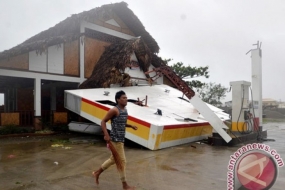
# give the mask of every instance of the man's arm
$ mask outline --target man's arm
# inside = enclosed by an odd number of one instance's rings
[[[107,129],[106,123],[112,118],[117,115],[117,113],[116,109],[112,108],[112,110],[111,108],[102,120],[101,123],[101,127],[103,131],[104,135],[104,139],[107,141],[110,141],[111,140],[109,135]]]
[[[133,128],[131,129],[137,130],[138,129],[137,126],[132,125],[128,124],[126,124],[126,127]]]

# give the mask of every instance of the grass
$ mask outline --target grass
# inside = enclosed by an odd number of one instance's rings
[[[263,123],[268,123],[272,122],[277,123],[285,123],[285,119],[279,119],[267,118],[263,118]]]
[[[69,129],[68,125],[56,125],[52,127],[52,130],[55,131],[68,132],[69,130]]]
[[[34,131],[34,130],[30,128],[26,128],[13,125],[6,125],[8,126],[4,126],[0,128],[0,135],[16,134],[27,133],[33,133]]]
[[[45,127],[43,130],[35,131],[34,128],[28,127],[24,127],[13,125],[8,125],[0,127],[0,135],[18,134],[27,133],[45,134],[47,134],[55,132],[68,132],[69,130],[67,125],[56,125],[52,127]]]
[[[68,144],[71,142],[69,140],[59,139],[51,139],[50,141],[57,144]]]
[[[43,129],[45,130],[41,130],[34,132],[37,134],[44,134],[53,133],[53,131],[48,129]]]

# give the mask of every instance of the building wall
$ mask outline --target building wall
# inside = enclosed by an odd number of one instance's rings
[[[76,40],[74,41],[60,44],[48,47],[44,52],[33,51],[7,59],[0,60],[0,68],[19,70],[26,71],[32,71],[27,74],[23,72],[17,72],[33,79],[35,77],[47,80],[63,80],[64,82],[65,77],[52,75],[43,75],[48,73],[53,74],[80,77],[80,40]],[[89,21],[90,23],[94,23],[91,29],[98,28],[98,32],[105,32],[110,35],[113,35],[120,38],[129,39],[133,38],[134,34],[133,32],[129,30],[125,23],[113,13],[109,13],[110,17],[105,19]],[[87,78],[91,76],[94,67],[105,50],[105,47],[110,45],[110,43],[86,37],[85,37],[83,53],[84,51],[84,77]],[[18,88],[16,102],[17,108],[13,110],[24,111],[30,111],[33,115],[34,105],[34,96],[33,89],[24,89]],[[57,111],[65,111],[63,102],[64,102],[63,89],[57,88],[57,98],[56,96]],[[41,108],[48,108],[50,103],[50,97],[49,90],[42,90],[41,95]],[[48,79],[40,77],[44,77],[49,76]],[[18,76],[11,75],[15,77],[19,77],[23,75]],[[83,67],[81,71],[83,73]],[[23,118],[20,115],[19,118]]]
[[[43,72],[47,72],[47,52],[41,52],[41,53],[36,51],[33,51],[29,52],[29,69],[30,71]]]
[[[75,76],[79,76],[79,40],[76,40],[72,42],[68,42],[64,44],[64,74],[67,75]]]
[[[0,60],[0,68],[3,67],[1,68],[6,68],[20,70],[28,70],[29,68],[29,54],[27,53],[25,54],[23,54],[7,59]]]
[[[84,60],[84,74],[85,78],[89,78],[91,75],[94,68],[94,67],[98,61],[105,50],[105,47],[109,46],[111,44],[108,42],[106,42],[91,38],[85,37]]]
[[[1,121],[0,125],[3,126],[15,125],[18,126],[20,124],[19,113],[1,113]]]
[[[47,69],[48,69],[47,72],[50,73],[60,74],[64,74],[64,45],[62,44],[58,44],[60,45],[56,45],[48,47],[48,52]]]
[[[263,106],[277,106],[277,101],[263,101],[262,104],[263,102]]]
[[[75,40],[75,41],[48,47],[45,52],[31,51],[28,53],[23,54],[7,59],[0,60],[0,68],[7,68],[17,70],[21,70],[37,72],[46,73],[58,74],[62,74],[70,76],[79,76],[79,40]]]
[[[75,76],[79,77],[80,73],[80,60],[79,39],[74,41],[48,47],[44,52],[40,52],[37,50],[13,57],[9,59],[0,60],[0,68],[9,68],[19,70],[23,70],[35,72],[57,74],[71,76]],[[84,51],[84,77],[86,78],[90,77],[91,74],[95,65],[104,51],[106,46],[110,46],[110,43],[86,37],[85,36]],[[125,36],[122,38],[131,38],[134,34],[126,25],[115,13],[109,12],[109,16],[103,19],[99,19],[87,18],[88,22],[95,24],[92,28],[105,27],[100,29],[100,31],[109,33],[113,31],[115,36],[122,37],[119,33],[115,34],[115,32],[119,32],[124,35],[126,34],[130,36]]]
[[[64,55],[63,53],[64,49],[63,44],[58,44],[60,45],[51,46],[47,48],[47,51],[40,53],[36,51],[33,51],[29,52],[29,70],[31,71],[44,72],[56,74],[64,74]]]
[[[32,71],[29,76],[33,79],[33,73],[47,73],[71,76],[75,76],[79,77],[80,73],[80,51],[79,49],[80,43],[79,39],[74,41],[48,47],[44,52],[35,51],[31,51],[25,54],[19,55],[6,60],[0,60],[0,67],[13,69],[18,70]],[[105,47],[109,46],[112,43],[86,37],[84,39],[84,77],[87,78],[92,74],[93,69],[95,65],[98,61],[105,50]],[[17,106],[16,110],[25,111],[30,110],[34,110],[34,98],[33,91],[28,89],[20,89],[19,87],[17,94]],[[121,32],[125,34],[134,34],[117,18],[116,20],[112,18],[107,21],[108,23],[102,21],[100,25],[105,27],[106,31],[110,29],[112,30]],[[49,96],[45,96],[42,90],[42,101],[47,103]],[[57,97],[57,104],[62,105],[63,100],[64,96],[60,97]],[[58,110],[62,110],[65,108],[62,106],[57,106]],[[119,38],[121,36],[116,33],[113,34]]]

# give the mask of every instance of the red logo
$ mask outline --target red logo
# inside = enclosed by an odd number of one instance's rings
[[[277,177],[277,167],[275,162],[270,155],[266,154],[267,153],[255,152],[251,152],[251,153],[246,155],[241,158],[237,166],[236,171],[237,177],[241,184],[246,188],[250,190],[265,190],[270,189],[275,182],[275,181]]]

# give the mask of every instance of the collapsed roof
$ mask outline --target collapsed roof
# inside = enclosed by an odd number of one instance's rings
[[[134,52],[138,60],[138,64],[140,68],[143,72],[147,72],[150,66],[159,67],[167,64],[159,57],[156,54],[152,53],[150,49],[145,42],[141,39],[132,39],[130,40],[123,41],[116,43],[114,43],[107,47],[104,52],[95,66],[91,76],[84,82],[80,86],[80,88],[105,88],[110,87],[111,84],[120,84],[123,86],[128,86],[130,80],[130,76],[124,72],[126,67],[129,67],[131,64],[131,56]],[[150,79],[150,77],[147,73],[145,78]]]

